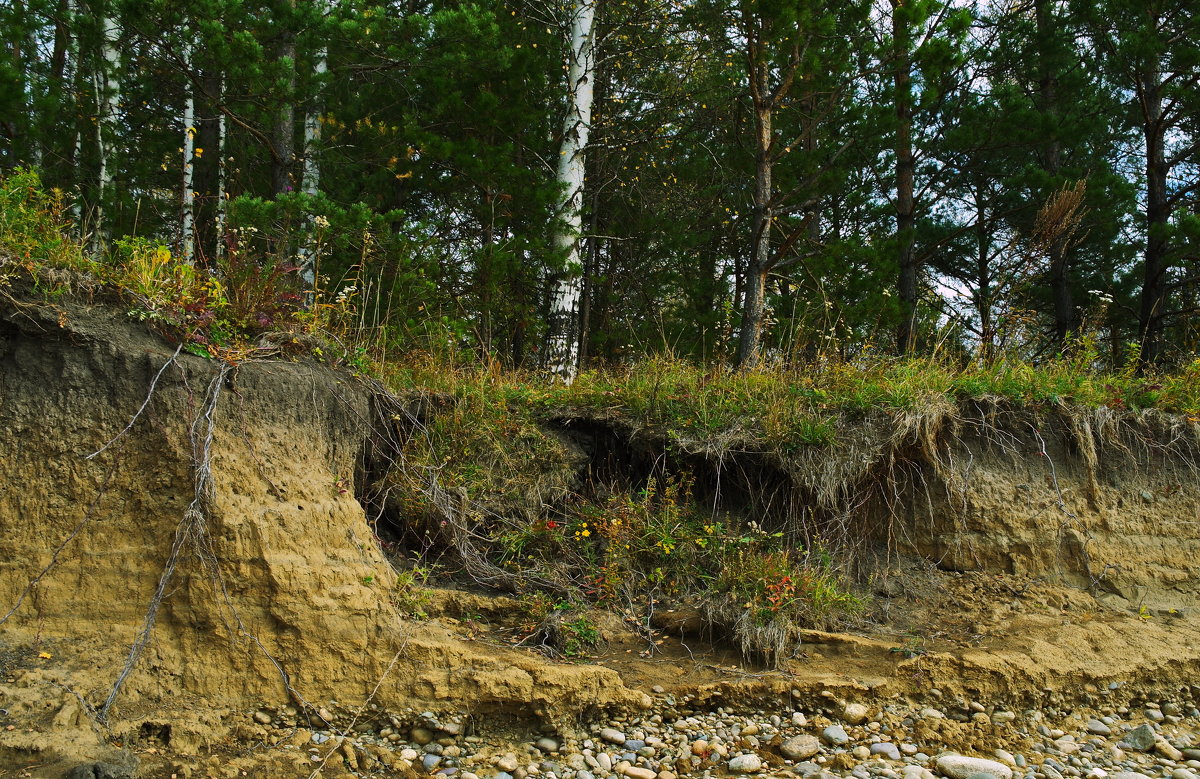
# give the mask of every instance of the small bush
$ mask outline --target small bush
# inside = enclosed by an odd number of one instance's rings
[[[45,189],[36,173],[27,169],[19,169],[5,176],[0,176],[0,272],[5,265],[16,264],[32,275],[40,268],[62,268],[87,269],[91,265],[84,259],[80,242],[68,236],[68,222],[65,217],[66,201],[62,191]]]

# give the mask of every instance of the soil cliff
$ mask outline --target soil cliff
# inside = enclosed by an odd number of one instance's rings
[[[349,707],[370,700],[390,710],[417,710],[468,701],[475,712],[509,712],[528,718],[623,704],[638,698],[607,668],[540,663],[528,654],[448,641],[446,631],[401,619],[390,601],[396,574],[385,560],[355,496],[355,479],[374,412],[372,388],[312,361],[249,361],[232,369],[180,352],[109,305],[12,303],[0,323],[0,587],[0,640],[17,656],[53,655],[17,677],[23,688],[55,689],[55,708],[81,706],[119,730],[136,729],[161,706],[171,710],[170,745],[193,753],[225,735],[218,712],[268,701],[288,703],[316,714],[332,700]],[[13,747],[51,748],[31,736],[26,744],[10,733]],[[16,702],[5,706],[6,717],[28,713]]]
[[[499,639],[513,602],[464,592],[442,593],[428,608],[430,620],[402,618],[393,602],[396,577],[360,504],[373,433],[389,425],[380,389],[309,359],[284,359],[271,349],[231,367],[186,354],[108,303],[27,298],[0,303],[0,725],[0,763],[35,764],[52,777],[83,761],[101,761],[153,776],[163,754],[204,755],[268,742],[260,708],[269,707],[294,724],[353,730],[357,723],[408,725],[423,716],[454,716],[468,728],[567,732],[602,713],[651,706],[651,688],[688,696],[694,706],[747,706],[761,700],[826,695],[845,699],[938,694],[987,695],[1026,705],[1179,686],[1200,669],[1200,622],[1194,616],[1200,490],[1195,479],[1198,443],[1192,420],[1098,409],[1031,412],[975,401],[910,429],[877,419],[863,426],[891,426],[843,456],[841,480],[828,501],[814,491],[820,463],[777,465],[773,482],[864,537],[881,562],[863,582],[874,609],[853,634],[808,633],[802,654],[778,672],[744,668],[730,652],[668,619],[649,638],[615,623],[602,625],[608,647],[596,663],[556,663]]]

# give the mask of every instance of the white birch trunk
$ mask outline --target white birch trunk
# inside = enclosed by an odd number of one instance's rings
[[[313,70],[314,94],[305,115],[303,146],[303,163],[301,181],[301,192],[308,196],[317,196],[320,186],[320,167],[318,152],[321,136],[320,118],[323,108],[322,83],[328,68],[326,47],[321,47],[316,53]],[[306,218],[308,236],[299,249],[299,273],[303,286],[307,304],[312,304],[316,289],[317,257],[318,248],[314,231],[314,220],[311,211]]]
[[[189,264],[193,263],[195,258],[195,197],[194,174],[195,139],[196,132],[195,123],[195,103],[193,90],[189,85],[185,100],[182,121],[183,127],[182,154],[181,243],[180,247],[182,259]],[[191,68],[191,49],[189,45],[183,51],[185,67]]]
[[[582,288],[582,269],[580,247],[586,147],[590,130],[594,81],[594,0],[574,0],[572,10],[568,70],[568,105],[556,178],[564,193],[559,212],[559,226],[554,238],[554,246],[566,256],[565,270],[556,278],[550,304],[545,364],[550,375],[567,384],[573,383],[578,370],[579,338],[577,314]]]
[[[216,241],[216,255],[218,259],[223,258],[225,251],[225,233],[227,217],[226,188],[226,117],[223,111],[218,114],[218,133],[217,156],[218,154],[216,221],[215,231]],[[218,102],[223,104],[225,80],[223,75],[219,87]]]
[[[77,27],[77,13],[75,0],[67,0],[66,9],[67,18],[66,22],[69,39],[64,67],[64,83],[67,87],[65,91],[72,96],[74,102],[73,123],[75,130],[71,161],[73,169],[77,172],[81,161],[83,138],[78,119],[79,107],[78,91],[76,81],[79,71],[80,49]],[[72,224],[75,230],[82,231],[82,222],[81,192],[78,186],[78,179],[75,179],[76,185],[69,212]]]
[[[119,23],[111,12],[102,19],[103,40],[102,47],[101,72],[94,75],[99,116],[97,123],[97,141],[99,161],[98,182],[98,193],[92,242],[93,254],[99,254],[106,243],[107,232],[105,218],[105,208],[110,196],[112,181],[112,150],[117,133],[117,115],[120,98],[119,61],[118,43],[120,32]]]

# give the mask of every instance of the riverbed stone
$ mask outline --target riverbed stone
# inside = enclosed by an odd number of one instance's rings
[[[762,769],[762,760],[757,755],[751,754],[742,754],[731,759],[728,764],[728,770],[732,773],[738,774],[755,773]]]
[[[898,761],[902,759],[899,749],[894,743],[888,742],[880,742],[872,744],[869,751],[871,755],[884,757],[889,760]]]
[[[623,746],[627,739],[624,733],[614,728],[602,728],[599,732],[600,738],[610,743]]]
[[[816,737],[806,734],[790,737],[780,745],[780,753],[787,759],[798,761],[803,761],[817,754],[820,749],[820,742]]]
[[[950,779],[967,779],[978,774],[988,774],[997,779],[1012,779],[1013,773],[1012,769],[1000,762],[983,758],[968,757],[956,754],[948,754],[938,757],[935,764],[937,768],[942,774]]]
[[[1157,738],[1157,734],[1153,727],[1147,723],[1139,726],[1126,733],[1122,739],[1121,744],[1127,748],[1143,752],[1150,751],[1155,745]]]
[[[841,714],[843,720],[847,723],[853,725],[859,725],[867,719],[869,712],[868,708],[864,705],[859,703],[847,703],[843,708]]]
[[[836,746],[844,745],[850,741],[849,735],[841,725],[833,725],[823,729],[821,735],[821,740],[828,744]]]

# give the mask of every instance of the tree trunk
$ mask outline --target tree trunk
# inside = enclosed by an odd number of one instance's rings
[[[118,48],[120,29],[114,9],[109,9],[101,21],[102,39],[100,70],[93,75],[99,116],[96,125],[96,136],[99,164],[97,201],[95,206],[91,248],[93,255],[99,255],[107,244],[107,237],[110,230],[106,220],[107,208],[111,204],[113,171],[116,161],[115,149],[119,131],[117,114],[121,96],[121,86],[119,78],[119,53]]]
[[[326,47],[322,46],[317,52],[313,69],[314,90],[312,99],[305,114],[302,181],[301,190],[307,196],[314,197],[320,192],[320,162],[318,156],[321,134],[320,118],[324,108],[322,85],[328,67]],[[310,208],[306,218],[309,236],[299,250],[299,274],[306,302],[310,307],[314,301],[317,285],[318,248],[313,216]]]
[[[200,91],[203,97],[195,117],[196,137],[196,147],[193,154],[193,179],[195,195],[195,247],[198,260],[209,265],[220,252],[221,176],[223,161],[221,131],[223,119],[219,106],[221,98],[221,77],[210,71],[199,74]]]
[[[984,364],[991,364],[996,356],[996,335],[994,319],[994,306],[990,258],[991,238],[988,228],[988,223],[984,216],[986,207],[983,201],[983,185],[980,181],[975,188],[975,206],[977,217],[975,229],[976,245],[976,269],[977,277],[976,306],[979,314],[980,338],[980,353]]]
[[[72,120],[71,124],[74,129],[72,144],[67,156],[67,161],[74,192],[69,211],[72,227],[82,235],[82,194],[80,187],[79,167],[81,163],[83,138],[79,123],[79,95],[81,91],[77,82],[81,70],[79,66],[81,54],[77,25],[78,19],[76,0],[67,0],[65,25],[68,38],[66,45],[63,80],[66,92],[72,96],[69,109]]]
[[[915,165],[912,141],[911,32],[901,10],[903,3],[899,0],[892,0],[892,16],[895,69],[893,77],[896,126],[895,146],[896,166],[896,230],[898,269],[898,295],[901,307],[901,320],[897,334],[897,350],[903,355],[913,351],[916,339],[916,320],[919,289],[919,269],[914,249],[915,211]]]
[[[227,135],[226,130],[226,117],[224,112],[219,112],[217,118],[217,142],[216,146],[217,156],[216,166],[217,170],[216,202],[215,241],[216,247],[215,256],[218,260],[224,256],[226,245],[227,198],[226,189],[227,182],[226,165],[227,161],[226,150]],[[221,76],[218,83],[217,102],[221,104],[224,100],[224,76]]]
[[[559,227],[554,237],[554,246],[567,259],[564,269],[555,280],[548,315],[548,331],[545,366],[550,375],[568,384],[572,383],[578,371],[579,339],[577,313],[581,290],[580,234],[582,223],[582,203],[585,173],[585,151],[590,133],[594,72],[593,34],[595,11],[594,0],[575,0],[571,23],[568,71],[568,112],[565,120],[556,180],[564,192],[559,211]]]
[[[1058,136],[1059,97],[1058,92],[1058,76],[1059,64],[1055,55],[1056,37],[1054,9],[1051,0],[1036,0],[1034,9],[1039,63],[1039,85],[1038,110],[1053,129],[1043,149],[1043,168],[1055,182],[1061,171],[1062,144]],[[1053,338],[1059,349],[1066,349],[1068,336],[1078,328],[1078,324],[1070,288],[1070,260],[1067,234],[1058,234],[1049,246],[1049,279],[1051,291],[1054,325]]]
[[[25,120],[21,123],[13,122],[15,135],[12,139],[11,149],[17,153],[16,161],[38,168],[42,166],[42,138],[38,131],[40,108],[38,73],[38,51],[36,41],[38,34],[34,11],[28,2],[14,1],[13,6],[20,28],[11,43],[14,65],[19,75],[21,92],[25,106]]]
[[[293,191],[292,170],[295,154],[295,129],[296,47],[295,34],[291,28],[292,20],[289,14],[277,50],[277,59],[286,70],[285,79],[285,93],[282,97],[282,102],[277,112],[273,134],[274,157],[272,173],[272,183],[273,191],[276,195]],[[294,0],[289,5],[294,9]]]
[[[1165,131],[1162,119],[1162,99],[1158,70],[1151,69],[1140,77],[1138,88],[1140,102],[1143,108],[1143,127],[1146,150],[1146,246],[1144,254],[1143,284],[1139,317],[1139,337],[1143,364],[1152,365],[1160,360],[1162,352],[1161,335],[1163,318],[1167,312],[1168,226],[1170,211],[1168,200],[1168,167],[1165,157]]]
[[[756,142],[753,234],[752,254],[747,265],[745,296],[743,301],[739,345],[736,361],[739,368],[750,369],[758,365],[765,300],[766,283],[770,268],[770,243],[773,218],[772,197],[773,149],[773,107],[768,101],[756,100],[759,104],[756,108],[755,126]],[[767,66],[763,62],[753,76],[759,81],[758,93],[765,95],[767,91]]]
[[[195,176],[194,165],[196,132],[195,121],[195,100],[194,89],[190,82],[187,86],[182,119],[182,178],[180,254],[185,263],[193,263],[195,259]],[[191,70],[191,46],[187,45],[183,53],[185,69]]]

